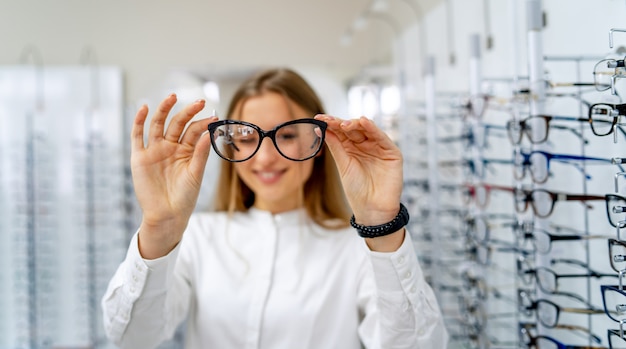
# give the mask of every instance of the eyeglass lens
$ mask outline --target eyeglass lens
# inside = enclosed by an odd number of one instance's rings
[[[315,156],[321,148],[323,137],[323,129],[312,119],[301,119],[291,123],[280,125],[272,131],[262,134],[263,130],[251,124],[233,121],[221,124],[213,128],[211,136],[214,144],[215,151],[222,157],[230,161],[244,161],[252,157],[258,150],[264,137],[271,137],[279,153],[287,159],[298,161],[305,160]]]
[[[607,315],[614,321],[619,322],[626,320],[626,292],[619,290],[619,286],[613,286],[601,285],[604,309]]]
[[[626,199],[621,196],[612,194],[608,194],[605,196],[606,200],[606,210],[609,221],[612,226],[617,227],[620,221],[626,217],[622,211],[614,209],[617,206],[622,207],[626,207]]]
[[[626,243],[615,239],[609,239],[609,250],[610,264],[612,268],[615,272],[620,273],[621,271],[626,269]]]
[[[608,135],[613,132],[613,127],[617,121],[616,118],[617,117],[615,108],[609,104],[595,104],[590,107],[589,112],[589,117],[591,121],[591,127],[594,134],[598,136],[604,136]]]
[[[624,60],[606,59],[598,62],[594,67],[593,76],[594,74],[594,82],[596,90],[601,91],[605,91],[611,88],[613,76],[621,76],[625,75]]]
[[[543,183],[548,180],[549,172],[548,170],[549,160],[548,156],[540,152],[532,152],[529,154],[524,154],[521,152],[516,151],[514,154],[514,175],[517,180],[522,179],[526,176],[526,171],[530,171],[530,175],[535,183]]]
[[[547,118],[540,116],[532,116],[520,121],[511,121],[507,123],[507,130],[510,141],[514,144],[520,144],[523,135],[526,134],[532,144],[536,144],[544,142],[548,136],[549,121]]]
[[[533,190],[529,192],[522,190],[515,190],[514,194],[515,198],[515,209],[519,212],[525,212],[529,204],[532,206],[535,214],[539,217],[546,217],[550,215],[554,204],[554,199],[549,192],[542,190]]]

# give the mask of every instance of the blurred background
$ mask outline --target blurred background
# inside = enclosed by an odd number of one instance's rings
[[[0,281],[0,349],[114,348],[104,337],[99,303],[109,279],[122,259],[140,220],[130,177],[128,139],[134,113],[143,103],[154,109],[169,92],[178,94],[177,108],[203,97],[208,105],[198,117],[208,117],[213,109],[224,116],[232,91],[245,77],[262,68],[284,66],[300,71],[320,94],[329,113],[342,118],[365,116],[373,119],[400,145],[405,157],[405,201],[412,217],[409,228],[423,268],[438,297],[451,337],[450,348],[561,348],[565,345],[626,348],[620,327],[626,320],[626,293],[620,285],[626,268],[626,239],[621,239],[626,203],[622,157],[626,158],[622,99],[626,37],[626,1],[610,0],[290,0],[78,1],[0,0]],[[197,210],[209,209],[218,156],[212,155]],[[183,348],[184,327],[162,348]]]

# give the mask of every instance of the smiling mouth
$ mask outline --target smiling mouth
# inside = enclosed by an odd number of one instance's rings
[[[276,181],[282,176],[285,171],[257,171],[256,174],[264,183],[272,183]]]

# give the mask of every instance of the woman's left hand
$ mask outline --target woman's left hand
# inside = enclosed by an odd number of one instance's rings
[[[389,222],[398,214],[403,182],[403,163],[401,151],[387,135],[375,125],[373,121],[364,117],[358,119],[344,120],[327,115],[318,115],[314,118],[328,123],[326,138],[326,142],[335,160],[348,201],[351,207],[357,223],[364,225],[377,225]]]

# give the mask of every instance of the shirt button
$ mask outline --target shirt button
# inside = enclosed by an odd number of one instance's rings
[[[407,273],[406,271],[405,278],[407,279],[411,278],[412,274],[409,270]]]
[[[138,281],[138,279],[136,275],[133,275],[133,281],[136,282]]]
[[[131,293],[135,293],[135,287],[131,287],[130,290]]]
[[[400,264],[404,263],[405,258],[403,257],[405,256],[400,256],[398,259],[398,263]]]
[[[413,293],[415,293],[417,289],[415,288],[417,287],[413,286],[410,288],[410,292]]]

